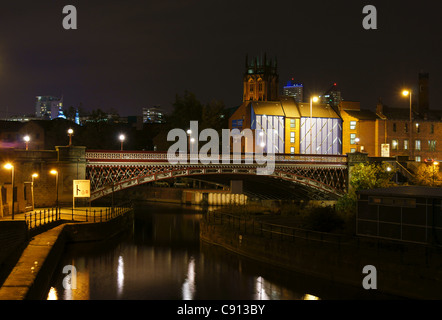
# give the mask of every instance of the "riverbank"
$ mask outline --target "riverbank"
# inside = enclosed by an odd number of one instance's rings
[[[366,238],[330,236],[326,237],[323,233],[305,232],[299,232],[291,234],[286,231],[274,226],[260,229],[258,224],[252,224],[252,218],[240,220],[230,219],[225,216],[223,220],[211,218],[210,214],[201,222],[200,231],[200,238],[207,243],[221,246],[233,252],[253,259],[312,276],[361,288],[363,279],[368,275],[363,273],[363,268],[368,265],[375,266],[377,273],[377,290],[384,293],[412,299],[442,299],[442,253],[440,248],[411,244],[403,244],[391,241],[374,240]]]
[[[98,241],[112,237],[125,230],[133,224],[133,210],[130,210],[112,219],[102,222],[96,222],[64,223],[48,230],[33,237],[29,242],[23,251],[15,266],[0,288],[0,300],[45,299],[46,290],[65,247],[67,243],[75,242]]]

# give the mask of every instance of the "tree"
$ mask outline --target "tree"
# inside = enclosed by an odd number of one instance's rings
[[[172,114],[167,117],[166,122],[172,128],[180,128],[184,130],[187,130],[191,121],[196,121],[201,122],[202,118],[202,111],[203,107],[200,101],[196,99],[196,95],[188,91],[185,91],[183,98],[177,94],[175,101],[173,105],[174,108]]]
[[[391,181],[395,173],[395,172],[388,163],[377,164],[375,163],[362,163],[354,165],[352,169],[351,174],[350,187],[356,191],[377,188],[381,188],[393,186],[395,183]]]
[[[414,183],[418,185],[435,186],[442,186],[442,175],[439,170],[439,165],[434,165],[433,163],[427,164],[421,163],[417,168],[415,172],[414,179]]]
[[[395,170],[390,167],[388,163],[377,164],[375,163],[361,163],[353,166],[349,183],[349,189],[347,193],[337,201],[335,208],[338,213],[342,215],[345,221],[352,221],[352,217],[356,213],[357,207],[357,191],[376,188],[381,188],[394,186],[395,184],[392,180],[395,174]]]

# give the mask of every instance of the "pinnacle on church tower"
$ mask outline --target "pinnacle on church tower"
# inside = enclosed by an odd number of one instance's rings
[[[249,62],[249,58],[246,54],[245,65],[245,70],[243,78],[243,83],[244,87],[243,92],[243,101],[274,101],[278,99],[278,91],[279,77],[277,71],[277,62],[276,57],[273,59],[267,60],[267,54],[264,52],[264,56],[256,57]]]

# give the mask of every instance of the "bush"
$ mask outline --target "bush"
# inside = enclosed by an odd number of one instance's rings
[[[333,207],[329,206],[325,207],[318,207],[312,208],[304,213],[304,224],[306,228],[316,231],[325,232],[331,232],[335,230],[341,229],[344,225],[344,220],[341,216],[337,214]]]

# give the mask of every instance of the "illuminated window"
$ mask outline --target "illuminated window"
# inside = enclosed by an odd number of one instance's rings
[[[355,121],[350,121],[350,130],[355,130],[356,128],[356,126],[357,122]]]
[[[415,150],[421,150],[421,141],[420,140],[416,140],[415,143]]]
[[[291,131],[293,132],[290,132],[290,143],[295,143],[295,132]]]
[[[404,142],[404,150],[408,150],[408,139],[405,139]]]
[[[430,151],[436,151],[436,140],[428,140],[429,150]]]
[[[350,134],[350,144],[355,144],[356,134]]]
[[[419,133],[420,131],[420,127],[419,123],[416,123],[416,132]]]
[[[393,150],[397,150],[398,148],[398,141],[397,139],[393,139],[392,142],[392,148]]]
[[[356,152],[356,149],[355,148],[351,148],[350,151],[352,153]]]
[[[421,156],[416,156],[415,159],[416,162],[421,162]]]
[[[290,147],[290,153],[294,154],[295,152],[295,147]]]
[[[291,128],[295,128],[296,124],[295,123],[295,119],[290,119],[290,126]]]

